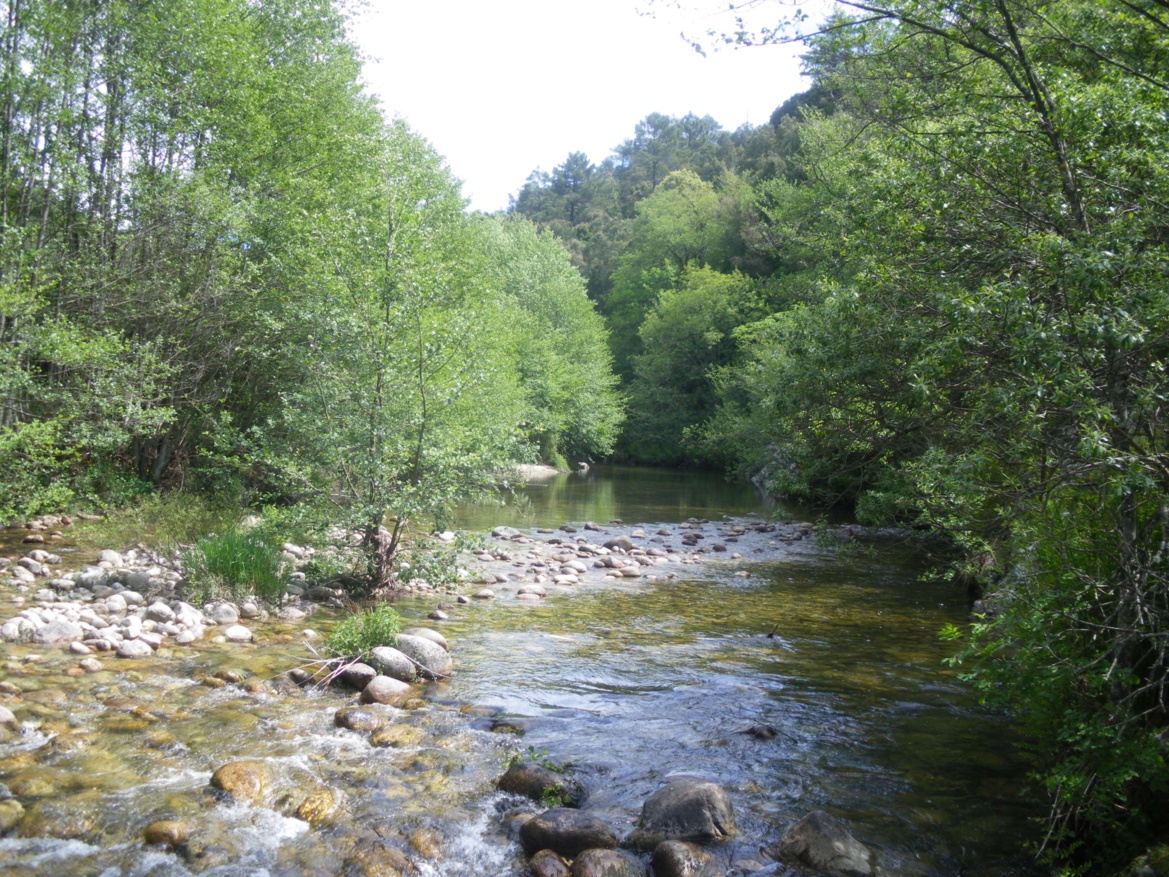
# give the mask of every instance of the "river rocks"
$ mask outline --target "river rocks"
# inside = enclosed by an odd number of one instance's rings
[[[24,807],[20,802],[12,798],[0,800],[0,836],[6,835],[18,825],[24,816]]]
[[[371,844],[358,849],[344,861],[342,873],[347,877],[406,877],[417,873],[417,869],[406,854],[396,848],[380,844]]]
[[[11,731],[19,731],[19,724],[15,716],[9,708],[0,705],[0,727],[5,728]]]
[[[640,863],[633,860],[617,849],[585,849],[573,862],[570,871],[571,877],[644,877],[645,869]]]
[[[533,877],[569,877],[570,871],[568,863],[560,856],[551,850],[546,849],[538,852],[529,860],[528,869]]]
[[[378,730],[384,722],[383,717],[371,710],[354,707],[352,708],[344,708],[337,710],[334,716],[335,725],[346,729],[361,732],[372,732]]]
[[[342,673],[342,679],[348,684],[359,691],[363,690],[369,682],[378,675],[378,671],[373,667],[367,664],[360,662],[356,662],[347,666]]]
[[[235,624],[228,627],[224,630],[223,635],[228,642],[235,643],[248,643],[254,640],[254,634],[250,629],[242,625]]]
[[[403,748],[412,748],[420,745],[425,738],[425,733],[422,729],[408,725],[395,723],[384,725],[369,738],[370,745],[378,747]]]
[[[79,624],[66,621],[52,621],[38,628],[32,638],[33,642],[45,644],[70,641],[79,639],[83,636],[84,630]]]
[[[497,783],[501,791],[523,795],[537,801],[549,802],[555,799],[561,806],[579,808],[584,802],[587,796],[583,786],[571,776],[554,771],[544,766],[528,762],[518,762],[511,765]]]
[[[117,656],[121,658],[141,658],[148,657],[154,653],[154,650],[149,643],[142,639],[127,639],[119,645],[116,651]]]
[[[519,840],[524,850],[530,855],[541,850],[549,849],[566,858],[573,858],[589,848],[614,849],[617,845],[617,838],[607,823],[596,817],[576,809],[564,808],[553,808],[525,822],[519,831]]]
[[[239,622],[239,614],[237,609],[233,604],[226,602],[219,602],[211,607],[208,617],[217,625],[233,625]]]
[[[380,646],[372,650],[370,657],[370,665],[383,675],[407,683],[414,682],[418,674],[417,665],[408,656],[398,649],[387,646]]]
[[[422,637],[400,634],[397,639],[396,647],[419,666],[419,676],[428,679],[436,679],[449,677],[453,669],[453,664],[448,652],[436,643]]]
[[[195,829],[192,823],[174,820],[159,820],[150,824],[144,829],[143,836],[146,843],[152,845],[161,845],[176,848],[186,844],[191,838]]]
[[[841,877],[870,877],[873,873],[870,850],[858,841],[835,819],[825,811],[813,811],[787,830],[778,847],[779,856]]]
[[[310,793],[298,806],[296,812],[297,818],[316,826],[332,820],[337,813],[342,799],[339,794],[331,789],[323,788]]]
[[[635,546],[631,538],[625,535],[621,535],[610,539],[603,543],[604,547],[611,550],[618,549],[626,552],[630,552],[634,550]]]
[[[258,803],[262,798],[268,782],[266,766],[261,762],[249,760],[241,760],[223,765],[211,776],[211,786],[238,801],[254,804]]]
[[[652,865],[654,877],[718,877],[719,871],[710,854],[691,844],[675,840],[666,840],[656,846],[652,855]]]
[[[108,564],[113,568],[120,568],[125,565],[125,561],[120,553],[109,549],[100,551],[98,558],[100,564]]]
[[[450,647],[448,642],[442,634],[432,629],[423,627],[414,627],[401,631],[401,635],[414,636],[429,640],[442,647],[445,651],[450,652]]]
[[[399,705],[409,699],[415,691],[412,686],[399,680],[386,676],[379,675],[370,680],[361,693],[361,702],[369,704],[376,703],[392,705]]]
[[[695,780],[677,780],[661,788],[645,801],[637,828],[625,841],[629,846],[649,851],[665,840],[685,840],[706,843],[724,840],[735,834],[735,821],[730,798],[723,789],[714,783]]]

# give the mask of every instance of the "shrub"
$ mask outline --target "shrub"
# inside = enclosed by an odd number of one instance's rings
[[[435,547],[431,549],[415,548],[406,553],[399,578],[407,581],[416,579],[423,580],[435,588],[459,582],[457,553],[452,549]]]
[[[282,556],[280,547],[258,532],[233,527],[221,533],[200,539],[185,555],[185,565],[195,593],[201,599],[222,596],[238,597],[254,594],[270,601],[277,601],[284,592],[285,578],[280,569]]]
[[[401,629],[401,617],[389,604],[381,604],[351,615],[341,621],[328,636],[324,647],[336,657],[366,660],[374,648],[394,644]]]

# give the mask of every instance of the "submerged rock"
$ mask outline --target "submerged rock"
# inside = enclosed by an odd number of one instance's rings
[[[652,856],[652,866],[655,877],[717,877],[719,872],[710,854],[691,844],[676,840],[667,840],[655,847]]]
[[[870,850],[858,841],[835,819],[825,811],[814,811],[789,828],[779,844],[778,851],[780,856],[832,874],[847,877],[870,877],[873,873]]]
[[[378,730],[384,723],[383,718],[372,710],[356,707],[338,709],[333,719],[336,726],[350,730],[361,732],[372,732]]]
[[[714,783],[695,780],[677,780],[658,790],[644,803],[637,829],[627,838],[626,843],[635,848],[649,850],[666,840],[686,840],[704,843],[725,840],[736,833],[732,804],[726,792]]]

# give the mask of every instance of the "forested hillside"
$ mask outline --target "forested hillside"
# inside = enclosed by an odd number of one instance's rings
[[[903,522],[949,535],[964,574],[986,591],[981,616],[958,659],[985,695],[1015,707],[1037,742],[1039,776],[1052,801],[1047,851],[1099,870],[1117,866],[1166,833],[1166,729],[1169,725],[1169,433],[1165,430],[1169,335],[1169,6],[1158,0],[851,3],[807,43],[811,91],[783,107],[767,127],[726,133],[708,120],[648,117],[613,156],[595,167],[576,154],[553,172],[531,177],[513,207],[559,236],[587,276],[590,292],[610,322],[616,363],[629,393],[630,420],[622,451],[633,460],[718,462],[757,476],[775,493],[853,507],[864,522]],[[730,42],[778,39],[783,26],[760,35],[731,34]]]
[[[330,501],[374,529],[385,515],[437,514],[514,462],[608,453],[622,418],[601,322],[561,246],[519,219],[471,217],[448,169],[424,140],[401,124],[389,124],[358,82],[360,63],[332,3],[301,0],[112,0],[100,3],[11,0],[3,5],[0,152],[0,519],[63,508],[118,505],[141,491],[180,486],[250,502]]]

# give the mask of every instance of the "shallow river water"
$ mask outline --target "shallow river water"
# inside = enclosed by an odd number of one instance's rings
[[[771,865],[766,853],[789,825],[811,810],[828,809],[874,850],[886,875],[1024,874],[1036,813],[1022,795],[1025,770],[1015,751],[1009,722],[981,707],[943,661],[954,648],[937,637],[944,623],[962,624],[968,609],[963,592],[923,576],[926,559],[893,539],[827,550],[810,538],[783,544],[760,534],[705,563],[689,566],[673,580],[621,580],[577,588],[534,603],[505,598],[460,607],[442,627],[456,661],[455,676],[403,710],[384,710],[399,731],[392,745],[372,746],[368,735],[335,728],[332,716],[353,697],[340,691],[303,691],[283,681],[285,671],[307,659],[300,625],[258,628],[261,645],[176,648],[143,662],[106,660],[106,670],[80,679],[64,674],[76,661],[44,647],[5,647],[3,677],[24,691],[14,710],[30,730],[17,742],[0,746],[0,780],[26,809],[20,830],[0,840],[0,875],[384,874],[370,850],[398,847],[427,875],[518,875],[524,866],[504,818],[521,801],[493,790],[510,753],[542,754],[570,767],[591,794],[585,806],[623,834],[634,826],[643,800],[673,776],[695,776],[720,782],[732,797],[740,834],[717,852],[725,871],[745,874]],[[464,509],[462,525],[475,530],[501,524],[540,529],[595,519],[615,534],[643,528],[647,542],[677,543],[651,525],[698,519],[800,520],[797,510],[763,506],[748,488],[708,476],[612,468],[533,485],[519,509]],[[208,780],[215,767],[238,758],[263,761],[271,780],[261,806],[226,804],[208,794]],[[181,819],[199,827],[191,844],[177,852],[143,846],[142,828],[157,819]],[[313,827],[295,816],[300,803],[314,791],[333,801],[336,814]],[[237,670],[246,681],[213,688],[200,682],[220,670]],[[435,601],[402,601],[407,622],[421,621]],[[768,740],[746,732],[761,725],[776,731]],[[321,631],[331,622],[319,614],[307,623]]]

